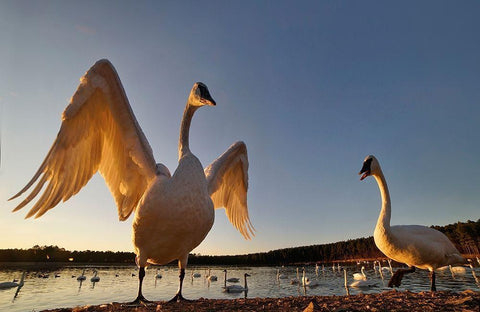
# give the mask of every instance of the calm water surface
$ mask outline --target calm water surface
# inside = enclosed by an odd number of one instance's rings
[[[66,266],[55,269],[35,266],[17,266],[4,267],[0,272],[0,282],[11,281],[15,278],[20,279],[23,271],[27,271],[24,285],[19,291],[15,288],[0,291],[0,311],[40,311],[46,309],[131,301],[136,298],[138,283],[137,268],[133,266]],[[228,277],[237,277],[241,280],[239,284],[243,285],[243,274],[248,273],[252,276],[248,278],[248,297],[276,297],[314,295],[345,295],[344,280],[344,272],[333,271],[332,267],[325,267],[323,272],[320,266],[317,277],[314,267],[306,267],[307,276],[320,284],[314,288],[305,288],[291,284],[291,279],[296,277],[296,267],[228,267],[212,266],[210,274],[218,276],[218,281],[209,283],[206,279],[207,267],[189,267],[185,276],[183,293],[186,298],[192,299],[201,298],[240,298],[246,294],[229,294],[222,291],[224,283],[224,269],[228,269]],[[144,280],[144,296],[150,300],[170,300],[175,294],[178,287],[178,270],[174,267],[160,267],[158,272],[162,275],[162,279],[156,279],[157,267],[149,267]],[[479,290],[479,286],[473,276],[471,269],[467,267],[465,274],[460,274],[453,277],[449,270],[437,272],[437,289],[460,291],[468,289]],[[383,271],[384,280],[370,264],[365,264],[366,274],[376,285],[366,289],[350,289],[350,294],[365,293],[378,293],[389,289],[386,285],[391,275],[389,271]],[[416,292],[429,290],[428,271],[418,270],[416,272],[405,276],[399,290],[408,290]],[[360,266],[351,266],[347,268],[348,285],[353,282],[352,274],[360,271]],[[94,283],[90,281],[95,268],[101,281]],[[80,275],[84,268],[87,279],[81,283],[75,278]],[[286,278],[277,280],[277,268]],[[475,268],[476,277],[480,278],[480,268]],[[195,278],[190,275],[194,273],[200,273],[201,277]],[[48,274],[46,278],[38,277],[39,273]]]

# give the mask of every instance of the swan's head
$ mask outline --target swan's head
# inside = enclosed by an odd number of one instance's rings
[[[250,276],[247,272],[246,274],[245,272],[244,277],[250,277],[251,275]]]
[[[191,92],[190,93],[188,101],[189,105],[199,107],[207,105],[211,106],[215,106],[217,104],[216,103],[211,96],[208,89],[206,85],[200,82],[196,82],[192,88]]]
[[[376,173],[380,168],[378,161],[373,155],[370,155],[365,158],[363,165],[359,173],[361,176],[360,180],[362,180],[371,175]]]

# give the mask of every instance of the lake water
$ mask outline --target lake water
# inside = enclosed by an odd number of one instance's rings
[[[23,271],[27,271],[24,285],[16,295],[17,288],[0,290],[0,311],[40,311],[46,309],[92,305],[113,302],[126,302],[135,299],[138,287],[138,274],[136,266],[68,266],[53,268],[14,265],[0,269],[0,282],[11,281],[15,278],[20,279]],[[331,267],[325,267],[324,271],[320,268],[316,277],[315,267],[306,267],[306,274],[310,279],[318,281],[318,286],[314,288],[304,288],[290,283],[291,279],[296,277],[296,267],[227,267],[215,266],[211,267],[211,274],[218,276],[218,281],[209,283],[206,279],[207,267],[187,267],[183,291],[183,296],[189,299],[203,298],[237,298],[244,297],[245,293],[237,294],[224,293],[222,289],[224,282],[224,269],[228,269],[228,277],[240,277],[240,285],[243,285],[243,273],[252,275],[248,278],[248,297],[278,297],[312,295],[345,295],[344,280],[344,272],[333,271]],[[159,267],[159,271],[162,275],[162,279],[155,279],[157,267],[150,267],[146,273],[143,286],[143,293],[146,298],[154,301],[171,299],[176,293],[178,286],[178,271],[176,267]],[[468,289],[477,291],[480,289],[470,270],[467,266],[465,275],[460,274],[453,277],[449,270],[437,272],[437,290],[451,290],[459,292]],[[376,286],[365,289],[350,288],[350,294],[382,292],[391,289],[386,286],[391,275],[389,271],[383,271],[384,278],[369,264],[365,264],[367,277],[376,283]],[[418,270],[414,273],[405,275],[400,290],[409,290],[415,292],[429,290],[428,271]],[[360,271],[360,266],[347,267],[348,284],[354,282],[352,274]],[[90,281],[95,268],[101,281],[94,283]],[[84,268],[87,279],[81,283],[75,278],[80,275]],[[277,280],[277,269],[288,278]],[[202,277],[195,278],[190,275],[194,272],[200,273]],[[476,277],[480,278],[480,268],[475,268]],[[38,277],[39,273],[49,274],[47,278]]]

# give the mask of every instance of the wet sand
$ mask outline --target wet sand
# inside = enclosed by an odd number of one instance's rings
[[[120,303],[113,303],[94,306],[89,306],[70,308],[61,308],[44,311],[55,312],[138,312],[149,311],[164,312],[197,311],[201,312],[220,311],[264,311],[287,312],[305,311],[310,312],[315,311],[334,311],[338,312],[357,311],[437,311],[445,311],[480,312],[480,292],[469,290],[459,293],[447,291],[414,293],[407,291],[397,291],[393,290],[377,294],[362,294],[350,296],[303,296],[279,298],[218,299],[207,299],[201,298],[192,302],[171,303],[160,301],[147,306],[139,306],[133,307]]]

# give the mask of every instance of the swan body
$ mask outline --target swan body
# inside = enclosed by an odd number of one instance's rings
[[[95,269],[94,274],[95,275],[91,278],[91,282],[98,282],[100,281],[100,277],[97,276],[98,273]]]
[[[79,281],[83,281],[86,280],[86,276],[84,275],[85,273],[85,269],[84,269],[81,275],[77,277],[78,282]]]
[[[305,286],[311,287],[315,287],[319,285],[318,281],[314,280],[310,280],[309,277],[306,277],[305,270],[306,269],[303,269],[302,280],[302,284],[305,288]]]
[[[461,266],[453,266],[453,268],[450,264],[449,267],[449,268],[452,274],[459,274],[461,275],[466,274],[466,268]]]
[[[365,267],[363,265],[361,268],[361,273],[354,273],[353,276],[354,280],[365,280],[367,279],[364,269],[365,271]]]
[[[246,273],[244,275],[244,285],[243,287],[239,285],[233,285],[225,286],[223,289],[224,292],[233,293],[240,293],[246,291],[248,291],[247,279],[250,275]]]
[[[368,288],[377,286],[377,283],[374,281],[370,279],[360,279],[362,280],[357,280],[353,282],[349,285],[350,287],[359,288]]]
[[[173,300],[182,300],[181,291],[189,252],[200,244],[212,227],[214,220],[214,208],[224,208],[230,221],[246,239],[250,238],[254,230],[249,219],[247,206],[248,162],[246,147],[243,142],[236,142],[224,153],[204,169],[199,160],[189,149],[189,131],[192,118],[198,107],[216,105],[204,83],[195,83],[188,97],[180,129],[178,166],[172,175],[165,165],[156,163],[150,146],[134,115],[118,75],[112,64],[106,60],[100,60],[87,71],[62,116],[62,124],[56,139],[42,164],[30,182],[11,199],[18,197],[37,183],[31,192],[13,211],[19,210],[35,198],[45,185],[42,195],[30,210],[25,217],[39,217],[58,204],[61,200],[65,201],[75,194],[98,172],[102,175],[116,203],[119,219],[124,221],[135,211],[132,228],[134,249],[139,270],[139,294],[134,302],[146,301],[140,291],[147,264],[166,264],[178,258],[180,273],[180,287]]]
[[[23,272],[22,276],[19,282],[18,283],[14,281],[12,282],[4,282],[0,283],[0,289],[8,289],[16,287],[20,288],[24,285],[24,281],[26,274],[26,272]]]
[[[277,273],[276,277],[277,275],[277,280],[281,279],[285,279],[289,278],[284,274],[279,272],[281,271],[278,269],[277,268]]]
[[[217,281],[218,280],[217,276],[213,275],[211,275],[211,270],[209,267],[208,272],[207,280],[211,282],[213,281]]]
[[[237,283],[239,282],[239,278],[228,278],[227,280],[227,271],[225,268],[224,273],[224,287],[222,288],[226,288],[227,287],[226,283],[229,282],[233,283]]]
[[[378,161],[374,156],[370,155],[365,158],[362,168],[360,172],[362,180],[371,175],[375,178],[380,190],[382,201],[382,206],[381,210],[374,233],[374,240],[377,247],[388,257],[398,262],[407,264],[411,269],[409,270],[400,269],[393,275],[389,283],[390,287],[400,285],[403,274],[415,271],[414,267],[431,271],[431,291],[436,290],[435,283],[435,269],[447,265],[461,263],[465,262],[460,253],[444,234],[434,229],[425,226],[417,225],[404,225],[390,226],[391,210],[390,196],[386,181]]]
[[[299,284],[299,279],[300,281],[299,274],[299,268],[296,268],[296,277],[291,279],[290,282],[290,284],[295,285]]]

